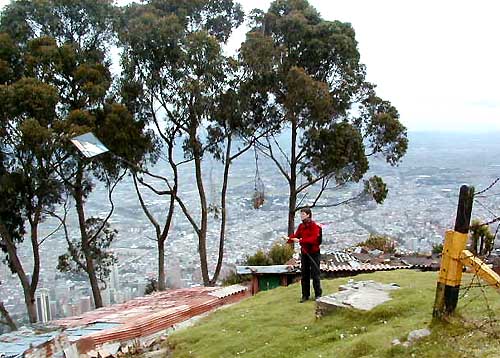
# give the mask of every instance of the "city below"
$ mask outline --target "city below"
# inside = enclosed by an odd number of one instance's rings
[[[500,175],[500,145],[495,134],[481,134],[409,133],[409,151],[399,166],[391,167],[381,159],[374,158],[370,163],[370,171],[366,177],[377,175],[383,178],[389,189],[388,197],[383,204],[356,201],[343,205],[313,209],[313,219],[323,225],[323,252],[345,249],[365,240],[372,234],[384,235],[396,240],[399,250],[406,252],[429,253],[434,245],[442,243],[444,231],[454,227],[459,188],[463,184],[473,185],[478,191],[487,187]],[[265,203],[260,209],[253,209],[252,201],[255,185],[255,159],[252,151],[235,161],[231,169],[228,196],[228,216],[222,278],[258,249],[267,249],[286,233],[287,221],[288,195],[286,182],[271,162],[259,157],[259,172],[265,189]],[[104,305],[120,303],[143,295],[150,280],[156,279],[158,263],[154,229],[142,211],[130,177],[126,177],[113,194],[115,210],[110,220],[111,226],[119,232],[112,245],[112,250],[118,259],[102,291]],[[36,303],[40,321],[78,315],[93,308],[92,293],[85,275],[61,273],[57,270],[58,256],[66,252],[66,241],[61,231],[44,241],[41,247],[41,271]],[[199,260],[197,236],[179,208],[177,207],[166,244],[165,255],[167,286],[173,288],[197,286],[202,284]],[[23,292],[17,276],[2,262],[0,266],[1,296],[7,310],[20,323],[27,323]],[[475,200],[472,217],[485,222],[495,217],[500,203],[500,184]],[[86,202],[87,216],[104,216],[110,208],[103,185],[97,182],[95,189]],[[221,164],[207,159],[205,163],[206,185],[210,203],[218,203],[217,194],[220,190]],[[362,183],[354,183],[337,190],[327,190],[318,204],[325,206],[340,202],[356,195],[362,187]],[[186,202],[193,205],[190,210],[196,212],[197,193],[191,168],[186,166],[181,173],[181,195]],[[142,192],[148,207],[160,223],[166,217],[167,198],[158,196],[144,188]],[[208,251],[210,274],[214,271],[218,250],[218,224],[212,214],[209,224]],[[30,272],[31,247],[26,239],[19,251],[27,272]],[[73,211],[68,221],[72,237],[78,238],[79,229]],[[41,237],[51,234],[57,224],[48,220],[41,225]],[[160,161],[151,172],[166,173],[167,164]],[[316,196],[313,190],[304,200],[304,204]]]

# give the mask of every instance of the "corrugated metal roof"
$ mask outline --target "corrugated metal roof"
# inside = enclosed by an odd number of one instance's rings
[[[320,268],[322,272],[333,272],[350,271],[354,272],[361,271],[380,271],[389,270],[404,269],[408,269],[412,267],[410,266],[399,265],[395,266],[387,264],[360,264],[354,267],[348,264],[342,265],[332,265],[322,264]]]
[[[214,296],[219,298],[223,298],[232,295],[245,291],[247,288],[246,286],[238,285],[234,285],[230,286],[224,287],[209,293],[209,295]]]
[[[0,336],[0,354],[4,354],[6,358],[13,357],[18,357],[22,356],[24,352],[30,348],[40,346],[52,340],[60,334],[60,331],[46,332],[41,334],[37,334],[33,331],[27,328],[25,328],[18,331],[11,332]]]
[[[63,352],[75,350],[75,356],[97,349],[105,344],[116,342],[124,342],[139,338],[148,337],[168,329],[180,323],[207,312],[226,304],[235,302],[250,294],[245,286],[235,285],[222,288],[218,287],[202,287],[164,291],[119,304],[84,313],[82,315],[51,322],[60,328],[54,331],[41,334],[30,330],[15,332],[0,336],[0,353],[6,354],[6,358],[12,358],[21,356],[43,358],[63,356]]]
[[[237,266],[236,269],[237,274],[279,274],[295,272],[296,269],[291,265],[271,265],[267,266]]]
[[[358,260],[353,256],[350,253],[342,251],[328,251],[324,253],[321,256],[326,257],[327,261],[331,261],[334,263],[338,263],[357,262]]]
[[[70,341],[73,342],[78,340],[82,337],[85,336],[108,329],[114,328],[121,325],[120,323],[96,322],[84,327],[78,327],[66,329],[65,332],[68,336]]]

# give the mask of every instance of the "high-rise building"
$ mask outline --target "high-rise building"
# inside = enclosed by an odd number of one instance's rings
[[[108,288],[101,291],[101,295],[103,306],[108,306],[111,304],[111,300],[110,289]]]
[[[109,286],[111,289],[120,290],[120,289],[119,268],[117,264],[114,264],[110,269],[109,282]]]
[[[85,296],[80,298],[80,309],[81,313],[84,313],[90,311],[92,307],[91,306],[91,297],[89,296]]]
[[[39,322],[49,322],[52,318],[50,302],[50,295],[48,289],[41,288],[37,292],[35,300],[36,301],[37,317]]]
[[[61,317],[60,314],[60,306],[59,306],[57,301],[50,301],[50,305],[51,319],[53,320],[58,318]]]

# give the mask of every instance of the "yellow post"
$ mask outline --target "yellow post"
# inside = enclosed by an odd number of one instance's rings
[[[466,246],[468,235],[451,230],[448,230],[445,235],[445,239],[442,256],[439,276],[438,281],[446,285],[453,286],[459,286],[462,278],[463,265],[461,259],[462,252]]]
[[[463,266],[461,259],[461,255],[466,245],[468,234],[474,194],[474,187],[470,187],[463,185],[460,189],[459,199],[457,209],[457,213],[454,230],[450,230],[446,232],[444,243],[439,276],[437,284],[435,300],[433,311],[433,317],[440,319],[444,316],[452,313],[455,309],[457,304]]]
[[[461,262],[465,265],[470,267],[476,272],[478,276],[485,280],[488,284],[495,288],[500,290],[500,276],[481,260],[475,256],[468,250],[463,250],[461,256]]]
[[[440,318],[446,314],[451,313],[455,308],[457,304],[453,302],[455,290],[458,294],[458,289],[460,285],[462,275],[463,265],[460,259],[462,252],[465,248],[468,236],[467,234],[460,233],[452,230],[448,230],[445,235],[439,275],[433,312],[434,318]]]

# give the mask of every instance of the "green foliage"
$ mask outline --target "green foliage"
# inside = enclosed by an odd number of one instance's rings
[[[473,254],[480,256],[488,256],[494,248],[494,243],[496,235],[492,233],[488,225],[482,225],[481,221],[477,219],[473,219],[470,228],[471,247],[470,247]]]
[[[227,286],[236,284],[240,284],[248,281],[251,280],[251,275],[240,275],[235,272],[236,271],[231,271],[231,273],[224,278],[222,282],[222,286]]]
[[[408,270],[392,271],[358,275],[355,280],[373,280],[384,283],[397,282],[401,289],[390,292],[391,300],[368,311],[348,310],[338,310],[320,319],[314,317],[315,301],[299,304],[300,283],[263,292],[226,309],[214,312],[193,327],[177,331],[171,335],[166,343],[175,357],[215,357],[220,358],[240,356],[259,358],[292,357],[412,357],[440,357],[449,356],[478,357],[496,357],[500,348],[500,343],[497,338],[500,333],[500,324],[490,315],[500,309],[498,294],[493,288],[471,287],[468,297],[459,298],[457,315],[445,324],[432,324],[432,306],[435,296],[437,273]],[[408,347],[391,345],[392,340],[397,339],[404,343],[410,331],[429,327],[432,334]],[[339,287],[347,282],[349,277],[321,281],[325,295],[337,292]],[[472,275],[464,274],[465,284],[472,279]],[[483,303],[484,294],[489,303],[491,311]]]
[[[443,244],[441,243],[437,244],[433,244],[432,249],[432,254],[441,254],[443,250]]]
[[[364,194],[368,195],[374,201],[379,204],[383,203],[388,194],[388,190],[386,185],[381,178],[376,175],[364,181]]]
[[[272,261],[269,257],[264,251],[259,249],[255,254],[247,257],[246,261],[246,265],[255,266],[263,266],[272,265]]]
[[[0,31],[8,33],[19,42],[24,43],[41,35],[47,35],[56,39],[59,44],[68,43],[78,43],[82,50],[86,50],[101,46],[106,46],[112,38],[112,29],[114,12],[112,0],[73,0],[61,1],[57,0],[37,1],[14,0],[3,9],[0,20]]]
[[[365,241],[357,244],[357,246],[369,248],[367,249],[372,250],[380,250],[386,253],[393,253],[395,250],[395,244],[394,240],[393,240],[388,237],[382,235],[378,235],[370,234],[370,237]]]
[[[268,255],[273,265],[283,265],[292,258],[294,251],[291,245],[285,243],[277,242],[270,248]]]
[[[363,139],[360,132],[352,125],[348,123],[343,122],[338,124],[333,124],[332,127],[327,129],[323,128],[319,129],[312,128],[304,134],[304,145],[307,155],[307,161],[303,164],[304,172],[312,181],[313,174],[320,175],[334,175],[335,180],[340,183],[351,181],[357,182],[361,179],[368,169],[368,160],[365,154]]]
[[[86,222],[87,237],[89,238],[87,253],[82,249],[83,244],[80,240],[68,241],[68,252],[59,256],[58,261],[57,269],[62,272],[67,272],[78,273],[85,272],[88,274],[90,270],[86,262],[86,256],[90,257],[93,261],[96,275],[101,282],[105,283],[110,273],[110,267],[117,262],[116,257],[108,249],[119,231],[111,229],[110,225],[101,218],[89,218]]]
[[[242,87],[248,110],[265,126],[272,127],[275,135],[288,131],[291,139],[288,150],[279,147],[273,139],[259,143],[259,148],[274,159],[290,188],[290,210],[288,230],[292,230],[294,214],[297,208],[297,195],[306,192],[315,183],[342,185],[352,181],[359,182],[369,170],[368,157],[374,155],[384,157],[389,164],[396,165],[406,152],[408,143],[406,129],[399,121],[399,114],[394,106],[377,96],[374,85],[366,81],[365,66],[361,63],[354,31],[350,23],[324,20],[306,0],[277,0],[272,2],[267,12],[254,10],[251,15],[252,28],[240,49],[240,58],[245,75]],[[380,178],[366,180],[363,197],[382,203],[387,194],[387,188]],[[299,184],[300,177],[306,177],[307,183]]]
[[[176,174],[178,159],[173,156],[174,145],[181,144],[186,161],[193,161],[201,211],[200,221],[194,220],[188,207],[183,211],[198,234],[202,277],[205,284],[215,283],[220,270],[222,258],[220,254],[214,278],[208,276],[206,240],[208,215],[214,212],[215,220],[221,219],[221,235],[224,235],[226,212],[222,203],[219,216],[215,206],[207,202],[203,178],[204,167],[201,160],[209,155],[225,164],[221,203],[225,201],[229,168],[233,159],[240,155],[232,152],[232,141],[245,133],[244,142],[251,138],[255,127],[251,118],[242,114],[244,105],[239,92],[239,76],[241,72],[235,59],[225,56],[223,52],[223,45],[233,31],[243,20],[242,7],[231,0],[214,1],[210,0],[185,1],[177,0],[157,1],[153,0],[140,4],[131,4],[123,9],[117,26],[120,45],[124,48],[121,60],[124,69],[119,91],[126,103],[130,103],[136,117],[150,119],[157,130],[157,140],[161,141],[172,171]],[[177,190],[178,178],[174,173],[173,189]],[[251,147],[244,143],[244,151]],[[178,202],[183,199],[177,195]],[[208,133],[204,137],[199,133]],[[159,110],[151,111],[159,106]],[[223,243],[224,237],[219,241]]]
[[[0,248],[5,255],[4,261],[9,267],[13,273],[17,272],[17,268],[13,264],[7,246],[7,240],[15,244],[23,241],[25,230],[25,219],[22,214],[24,189],[22,176],[17,173],[8,173],[5,169],[3,159],[0,163],[0,196],[2,199],[0,203]]]
[[[54,205],[60,202],[62,187],[53,170],[57,145],[52,127],[55,122],[55,109],[58,98],[57,92],[54,87],[35,78],[25,77],[18,77],[23,56],[31,55],[30,52],[25,52],[6,34],[0,34],[0,41],[9,46],[0,50],[0,61],[13,74],[8,79],[4,78],[0,86],[0,130],[1,138],[0,151],[1,155],[0,186],[2,201],[0,205],[0,225],[2,225],[2,238],[10,243],[10,254],[6,244],[1,244],[3,251],[7,253],[7,262],[13,272],[22,272],[23,268],[16,256],[15,248],[17,243],[23,240],[25,221],[29,222],[33,249],[37,251],[37,240],[38,226],[44,219],[43,211],[50,211]],[[38,278],[35,273],[33,281],[35,288]],[[36,267],[40,262],[34,262]]]
[[[268,253],[267,253],[260,249],[253,255],[247,257],[246,261],[246,265],[255,266],[282,265],[292,258],[294,251],[291,245],[285,243],[277,242],[273,244]]]
[[[5,33],[0,33],[0,84],[10,83],[15,80],[18,79],[21,74],[21,58],[20,51],[17,47],[15,43],[9,35]]]
[[[116,261],[106,250],[113,235],[107,231],[104,222],[96,223],[94,219],[85,219],[84,201],[94,187],[93,177],[105,183],[110,192],[124,175],[124,162],[113,158],[111,154],[101,156],[89,161],[82,160],[81,155],[70,141],[72,137],[91,131],[112,150],[127,160],[137,162],[154,149],[150,134],[146,129],[143,119],[132,116],[124,106],[116,103],[111,88],[112,80],[107,52],[114,36],[113,19],[117,14],[111,0],[61,1],[57,0],[31,1],[17,0],[6,6],[0,18],[0,42],[6,46],[0,53],[0,76],[5,83],[0,85],[0,111],[9,125],[2,125],[2,135],[6,136],[17,166],[24,169],[26,192],[35,193],[24,206],[40,221],[43,217],[40,212],[51,212],[54,205],[60,201],[63,194],[70,195],[75,199],[81,234],[80,240],[73,241],[69,240],[70,252],[60,258],[60,270],[84,271],[89,277],[96,297],[98,292],[96,274],[100,279],[107,276],[108,266]],[[104,227],[104,234],[93,242],[87,238],[98,225]],[[101,305],[100,298],[94,297],[97,306]],[[3,70],[6,63],[10,66],[10,71]]]
[[[148,283],[147,283],[145,288],[144,295],[148,295],[158,291],[158,282],[156,279],[152,278],[150,278],[149,280],[148,278]]]

